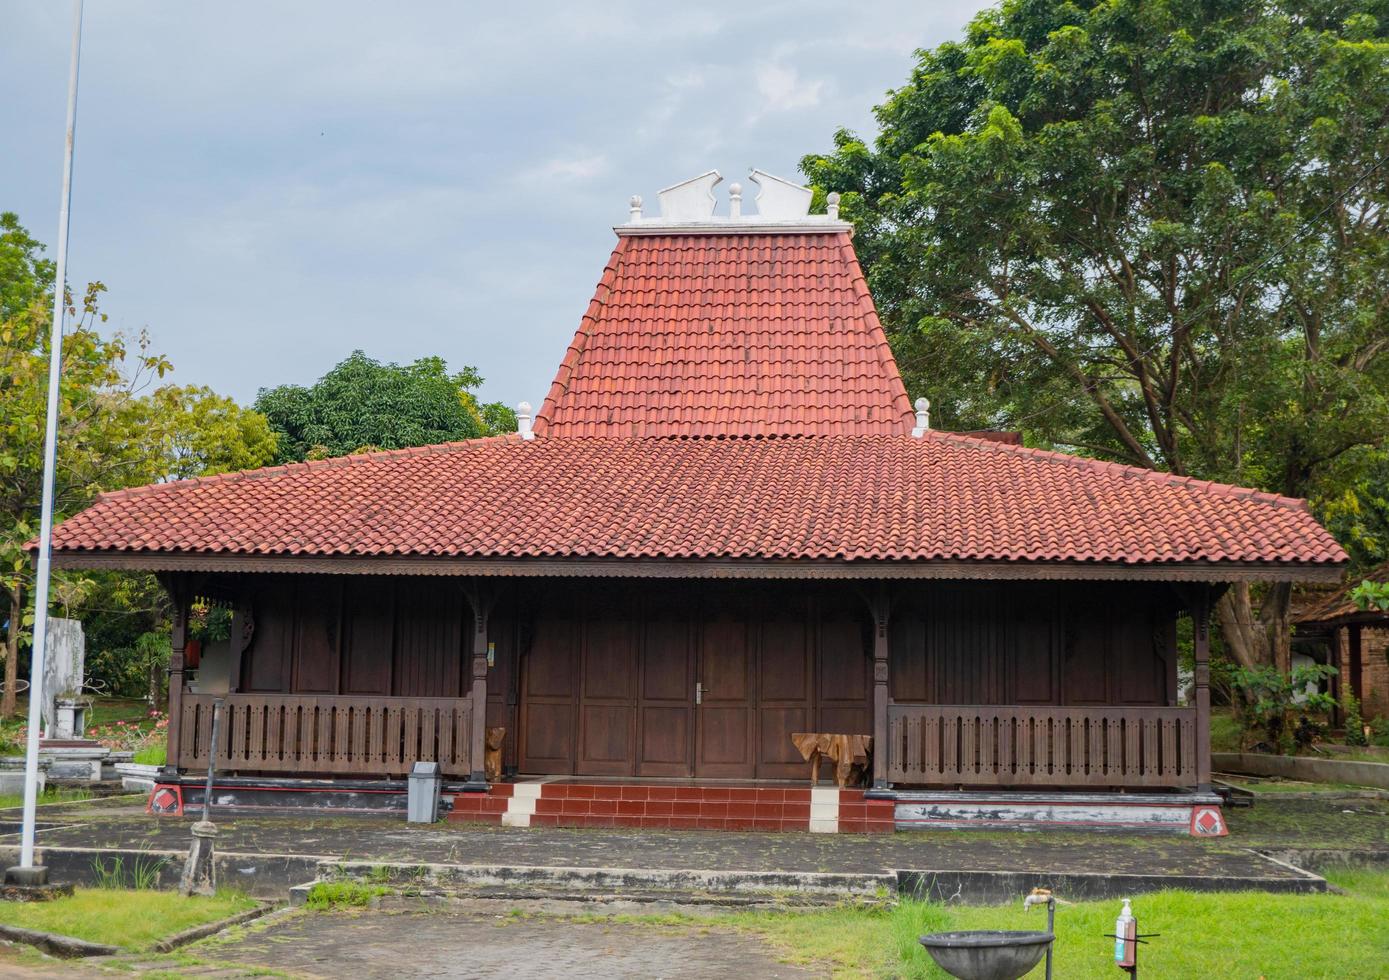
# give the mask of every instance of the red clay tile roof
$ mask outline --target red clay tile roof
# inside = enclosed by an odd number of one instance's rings
[[[872,436],[723,440],[696,439],[500,438],[349,457],[109,493],[55,530],[56,553],[89,550],[307,555],[616,558],[1068,561],[1138,564],[1182,562],[1340,563],[1346,555],[1298,500],[939,432],[924,437]]]
[[[594,296],[535,420],[536,434],[552,436],[723,436],[907,434],[913,425],[912,409],[847,233],[710,233],[700,234],[620,235]]]

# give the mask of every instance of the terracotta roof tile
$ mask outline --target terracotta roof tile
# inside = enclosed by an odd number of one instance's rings
[[[912,409],[847,233],[621,235],[535,422],[540,435],[600,437],[693,436],[697,437],[844,434],[906,434],[912,426]]]
[[[492,439],[357,456],[108,493],[55,530],[54,551],[183,552],[254,554],[499,557],[1074,561],[1136,564],[1182,562],[1340,563],[1346,556],[1301,501],[972,438],[933,433],[920,440],[909,436],[835,436],[741,440],[580,438]]]

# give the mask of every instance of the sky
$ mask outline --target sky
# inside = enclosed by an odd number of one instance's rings
[[[133,333],[145,328],[175,366],[173,382],[208,385],[247,404],[261,387],[311,383],[356,348],[387,362],[442,355],[454,369],[473,364],[484,376],[483,400],[540,402],[591,295],[633,194],[642,194],[652,215],[658,189],[713,168],[745,184],[750,167],[796,179],[802,155],[829,150],[837,128],[873,135],[872,107],[909,77],[913,51],[956,37],[982,3],[945,0],[707,4],[603,2],[173,2],[88,0],[84,22],[68,281],[104,281],[111,328]],[[57,0],[0,0],[0,210],[16,211],[33,236],[56,248],[71,20],[71,5]]]

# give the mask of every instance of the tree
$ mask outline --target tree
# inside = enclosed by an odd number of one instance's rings
[[[278,461],[284,462],[344,455],[371,449],[392,449],[462,440],[515,429],[515,415],[499,404],[480,405],[473,393],[483,380],[472,366],[451,375],[443,358],[427,357],[408,365],[382,364],[357,350],[310,387],[287,385],[259,391],[254,407],[266,416],[279,439]]]
[[[145,420],[146,437],[151,449],[150,461],[159,470],[150,480],[181,479],[260,467],[276,459],[277,440],[267,418],[259,412],[242,408],[231,398],[217,394],[205,386],[168,386],[161,387],[139,402],[137,410]]]
[[[1027,440],[1139,465],[1323,500],[1337,496],[1329,482],[1343,456],[1383,446],[1389,427],[1389,241],[1383,218],[1389,191],[1389,6],[1381,0],[1273,0],[1261,5],[1229,0],[1066,2],[1010,0],[977,16],[962,41],[919,52],[910,80],[875,111],[883,132],[873,147],[841,130],[832,155],[806,157],[801,165],[821,193],[839,190],[895,351],[913,394],[927,394],[947,426],[1023,428]],[[1288,588],[1235,586],[1217,604],[1227,648],[1241,664],[1289,666]]]
[[[149,387],[173,368],[165,357],[151,351],[148,337],[103,336],[99,328],[107,321],[97,302],[105,287],[99,282],[88,285],[80,305],[66,295],[70,323],[63,338],[54,511],[57,520],[88,504],[98,492],[167,479],[266,464],[274,455],[274,439],[264,418],[202,388]],[[20,644],[26,638],[33,618],[26,607],[33,577],[26,543],[37,534],[43,465],[53,268],[39,257],[42,249],[8,212],[0,217],[0,590],[7,601],[4,692],[0,702],[0,716],[14,714]],[[55,586],[78,612],[94,591],[84,576],[58,577]],[[157,610],[138,612],[147,630],[158,624]]]

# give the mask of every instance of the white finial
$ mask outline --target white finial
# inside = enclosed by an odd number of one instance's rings
[[[911,435],[920,439],[930,428],[930,401],[923,396],[915,401],[915,410],[916,423]]]
[[[629,220],[634,222],[642,220],[643,216],[643,198],[639,195],[634,195],[630,198],[629,207]]]
[[[832,220],[837,220],[839,216],[839,207],[841,196],[838,192],[830,192],[827,197],[827,217]]]
[[[730,206],[729,215],[731,219],[737,219],[741,217],[742,194],[742,184],[735,182],[729,186]]]
[[[518,433],[523,440],[533,440],[535,435],[532,429],[532,405],[525,400],[517,404],[516,412]]]

